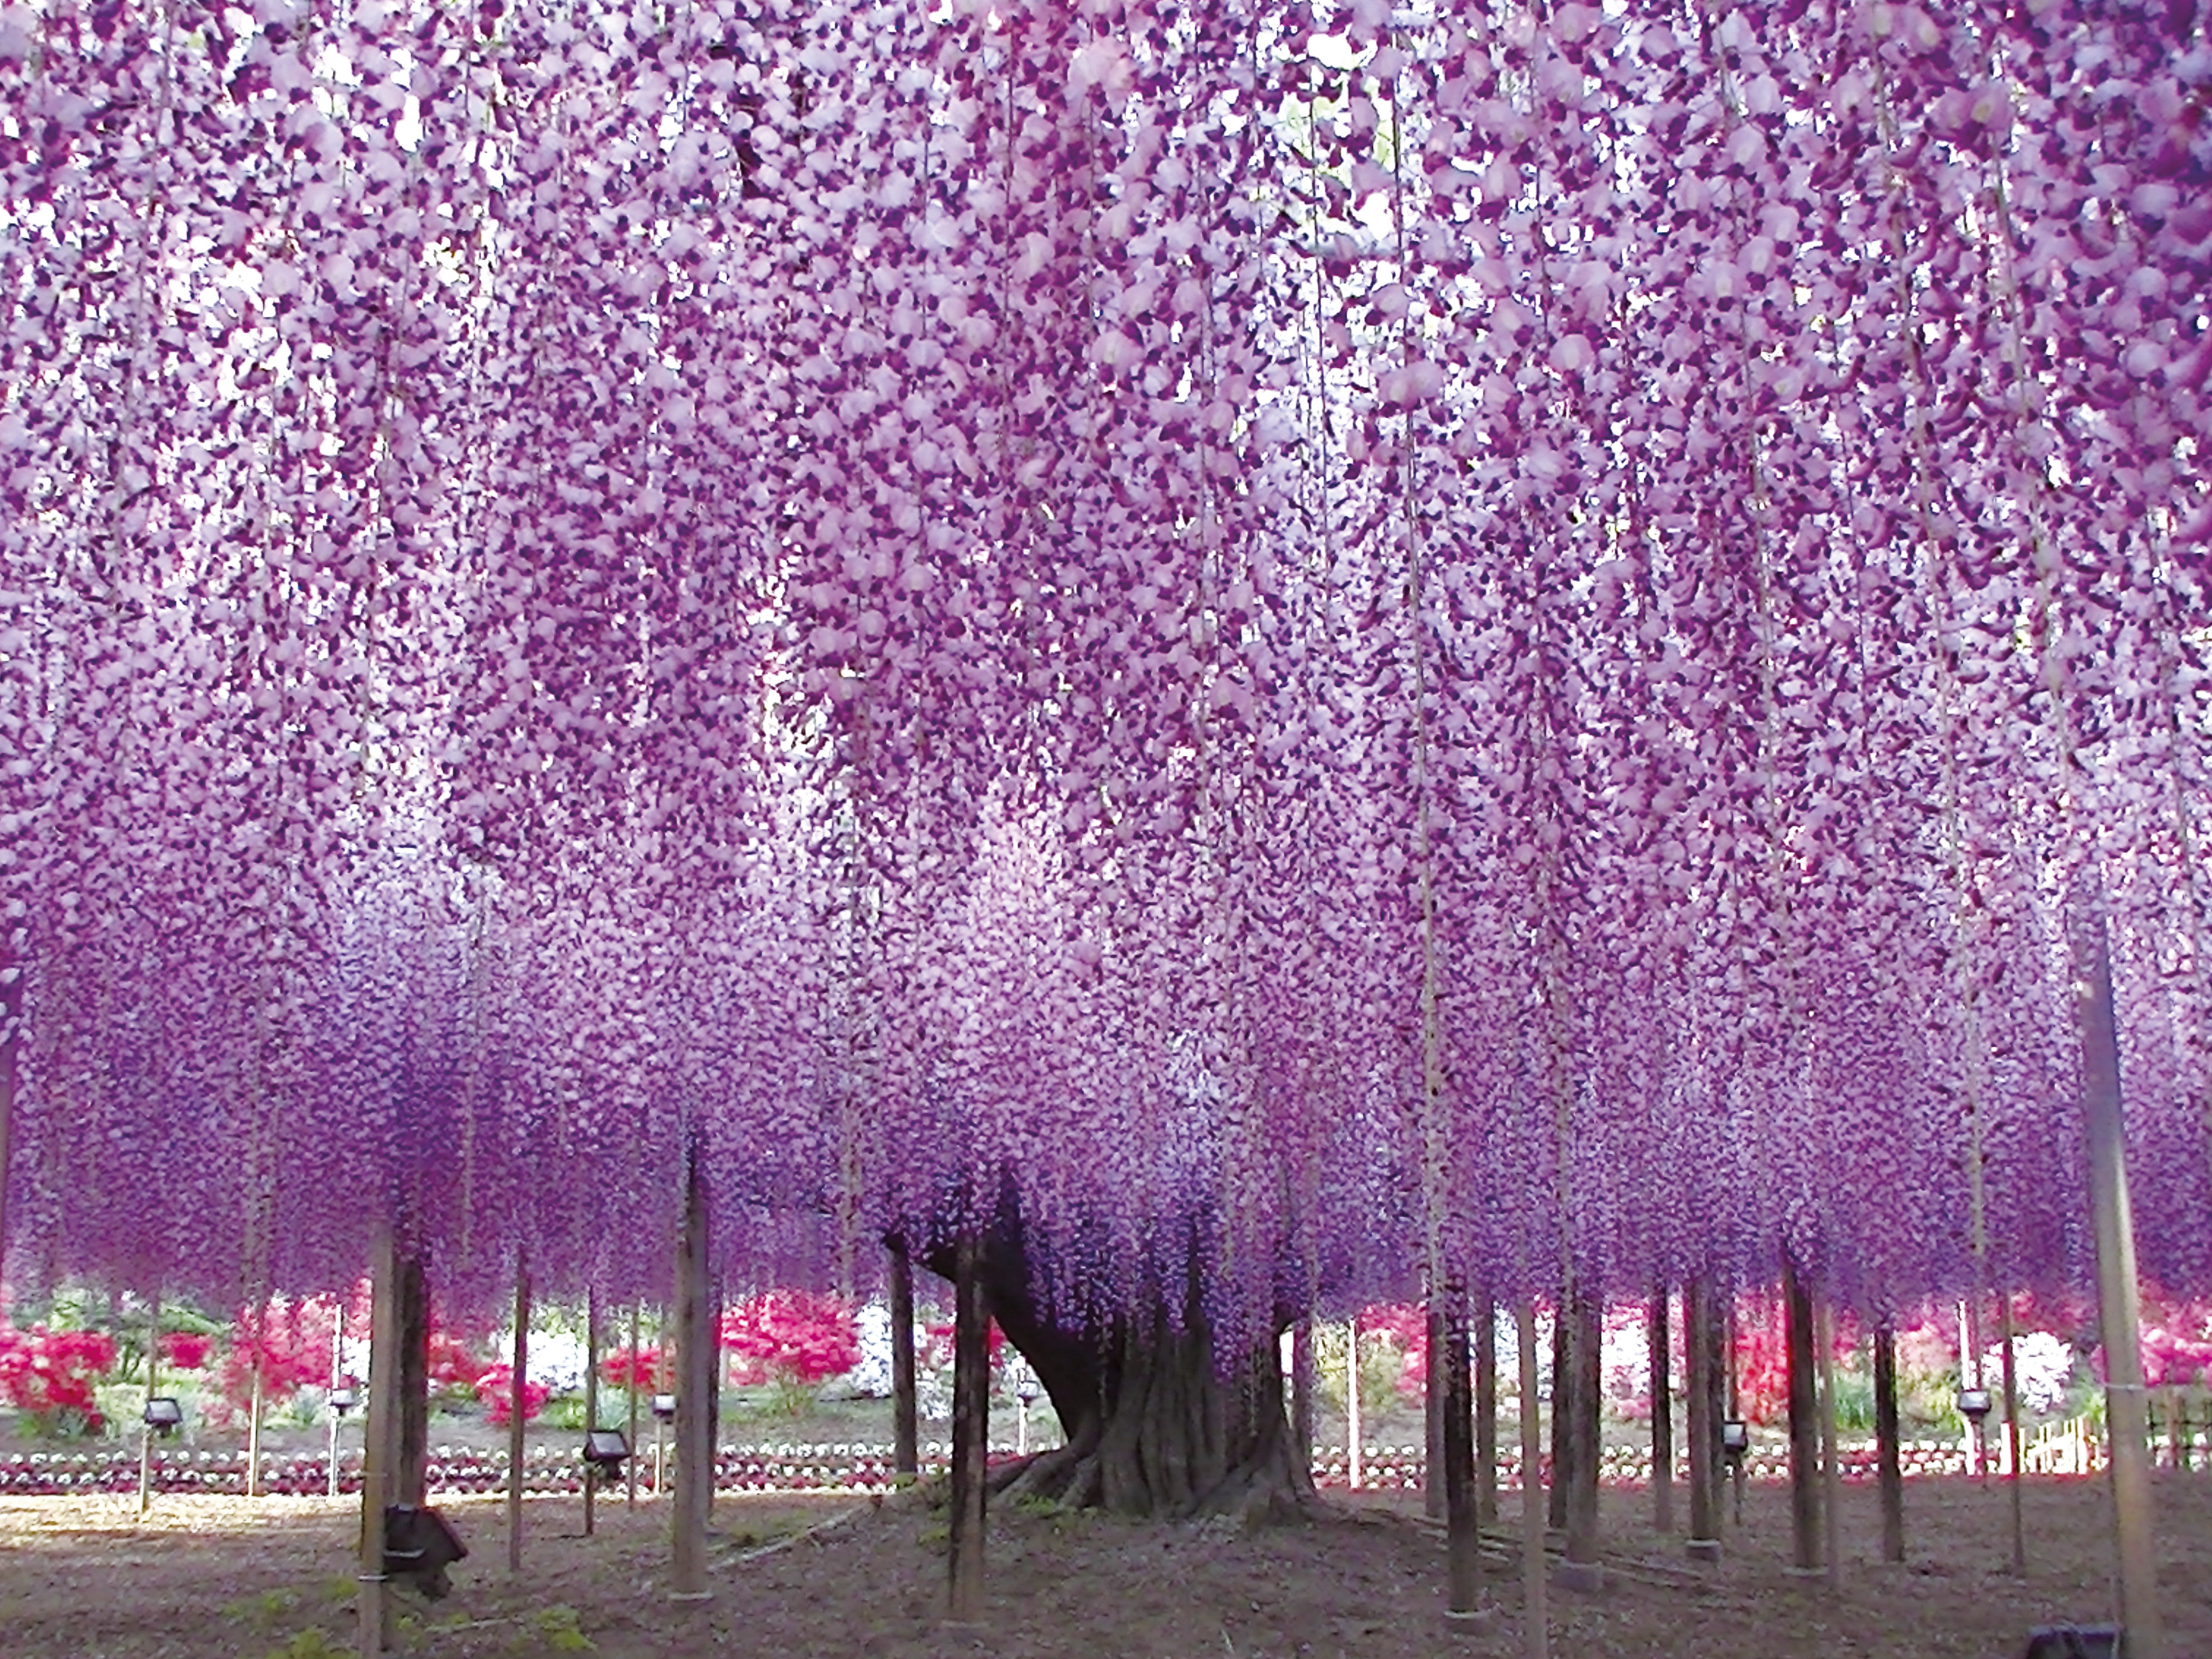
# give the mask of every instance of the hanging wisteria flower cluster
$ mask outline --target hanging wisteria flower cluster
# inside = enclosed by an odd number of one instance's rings
[[[1279,0],[724,0],[708,5],[33,0],[0,10],[0,879],[13,1113],[8,1262],[253,1295],[350,1284],[385,1218],[431,1252],[441,1294],[489,1305],[520,1249],[542,1286],[665,1287],[686,1149],[704,1149],[724,1265],[742,1279],[868,1277],[874,1241],[1017,1209],[1040,1281],[1068,1307],[1109,1307],[1197,1261],[1224,1319],[1462,1272],[1497,1290],[1768,1273],[1784,1249],[1860,1303],[2076,1276],[2085,1251],[2070,922],[2100,911],[2112,944],[2145,1267],[2175,1287],[2212,1285],[2206,682],[2212,61],[2199,3],[1307,4]]]

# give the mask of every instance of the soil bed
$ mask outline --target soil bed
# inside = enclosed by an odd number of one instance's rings
[[[615,1659],[721,1654],[894,1659],[986,1653],[1006,1659],[1261,1659],[1508,1656],[1519,1650],[1517,1567],[1492,1560],[1493,1614],[1486,1629],[1447,1636],[1442,1618],[1443,1544],[1419,1519],[1417,1495],[1336,1495],[1342,1520],[1245,1533],[1223,1522],[1142,1525],[1102,1515],[1001,1505],[991,1517],[988,1626],[981,1633],[943,1631],[943,1515],[907,1502],[723,1497],[715,1506],[714,1601],[681,1612],[665,1599],[665,1507],[603,1504],[599,1537],[582,1540],[578,1500],[538,1498],[526,1506],[525,1571],[508,1575],[501,1501],[466,1498],[442,1504],[473,1550],[447,1601],[406,1601],[402,1651],[441,1659],[590,1651]],[[1648,1528],[1646,1495],[1624,1488],[1604,1494],[1611,1581],[1601,1593],[1553,1595],[1553,1651],[1557,1655],[1831,1659],[1842,1655],[2014,1659],[2031,1623],[2110,1618],[2108,1499],[2102,1479],[2045,1477],[2027,1483],[2030,1570],[2025,1581],[2009,1577],[2003,1489],[1962,1480],[1916,1480],[1907,1488],[1910,1565],[1879,1565],[1874,1490],[1856,1484],[1844,1492],[1845,1578],[1840,1592],[1787,1572],[1787,1488],[1754,1486],[1722,1565],[1700,1574]],[[166,1498],[143,1523],[131,1499],[101,1497],[0,1500],[0,1649],[11,1659],[250,1659],[351,1650],[353,1505],[312,1498]],[[2158,1522],[2172,1653],[2212,1654],[2212,1474],[2162,1474]]]

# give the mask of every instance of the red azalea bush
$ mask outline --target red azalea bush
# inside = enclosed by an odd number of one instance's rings
[[[99,1434],[106,1426],[94,1395],[94,1383],[113,1369],[117,1347],[110,1336],[96,1331],[50,1331],[41,1325],[23,1332],[0,1323],[0,1395],[48,1431]]]
[[[494,1427],[507,1427],[511,1424],[513,1413],[512,1365],[496,1362],[474,1377],[472,1386],[477,1397],[488,1407],[488,1422]],[[526,1423],[537,1418],[549,1400],[550,1392],[549,1386],[526,1378],[523,1386],[523,1412]]]
[[[849,1371],[860,1362],[856,1319],[851,1305],[834,1297],[780,1290],[751,1297],[723,1316],[720,1343],[733,1355],[732,1380],[740,1384],[777,1381],[811,1385]]]
[[[278,1403],[296,1393],[301,1387],[326,1382],[331,1371],[335,1310],[332,1304],[316,1299],[292,1302],[276,1297],[260,1307],[242,1310],[233,1326],[230,1343],[215,1372],[216,1389],[222,1401],[235,1411],[250,1410],[258,1368],[264,1405]]]
[[[428,1381],[431,1393],[478,1393],[478,1378],[485,1372],[485,1362],[467,1344],[447,1331],[433,1330],[428,1339]]]
[[[641,1392],[653,1392],[657,1387],[662,1351],[656,1346],[641,1346],[636,1349],[621,1348],[601,1360],[601,1376],[606,1386],[619,1389],[635,1389]]]
[[[206,1368],[213,1346],[213,1337],[198,1333],[175,1331],[164,1334],[160,1340],[161,1363],[168,1370],[180,1371],[198,1371]]]
[[[954,1323],[949,1321],[941,1324],[923,1324],[916,1353],[917,1366],[933,1369],[950,1368],[953,1362]],[[994,1370],[999,1364],[1005,1340],[1003,1334],[994,1320],[987,1329],[988,1363]]]

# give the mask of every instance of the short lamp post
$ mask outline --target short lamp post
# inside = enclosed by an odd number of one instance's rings
[[[357,1392],[349,1379],[332,1389],[326,1398],[331,1413],[329,1426],[327,1492],[332,1499],[339,1496],[339,1448],[340,1425],[343,1420],[360,1403]]]
[[[582,1452],[586,1480],[607,1487],[619,1482],[631,1452],[626,1436],[620,1429],[589,1429]]]
[[[1019,1404],[1018,1414],[1018,1455],[1028,1455],[1029,1419],[1030,1407],[1041,1392],[1039,1382],[1033,1374],[1024,1371],[1017,1383],[1017,1395]]]
[[[672,1393],[659,1392],[653,1395],[650,1406],[655,1420],[655,1448],[653,1492],[657,1498],[665,1489],[666,1429],[677,1414],[678,1397]]]
[[[1733,1486],[1735,1522],[1740,1527],[1742,1522],[1742,1511],[1747,1458],[1750,1446],[1749,1429],[1747,1421],[1730,1418],[1721,1424],[1721,1448],[1727,1463]]]
[[[1974,1461],[1983,1484],[1986,1486],[1988,1479],[1988,1458],[1983,1437],[1983,1426],[1992,1408],[1991,1393],[1984,1388],[1963,1387],[1958,1392],[1955,1404],[1960,1415],[1969,1424],[1975,1455]]]

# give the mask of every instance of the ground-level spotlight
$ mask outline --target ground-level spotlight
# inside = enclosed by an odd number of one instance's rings
[[[1956,1397],[1956,1407],[1960,1415],[1978,1430],[1993,1408],[1990,1390],[1978,1388],[1961,1388]]]
[[[184,1422],[184,1413],[180,1402],[173,1397],[155,1396],[146,1400],[142,1419],[147,1427],[164,1437],[170,1436]]]
[[[1750,1443],[1747,1422],[1741,1419],[1727,1419],[1722,1425],[1722,1451],[1731,1467],[1741,1465],[1747,1454]]]
[[[2022,1659],[2119,1659],[2123,1652],[2121,1626],[2112,1624],[2039,1626],[2032,1628]]]
[[[588,1430],[582,1455],[589,1474],[603,1486],[611,1486],[621,1479],[623,1466],[631,1454],[625,1434],[621,1430],[609,1429]]]
[[[428,1600],[442,1599],[452,1589],[447,1567],[467,1556],[469,1551],[441,1515],[433,1509],[396,1504],[386,1509],[383,1568],[386,1577],[410,1584]]]

